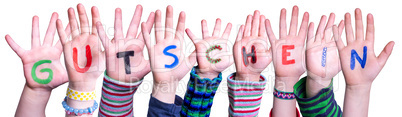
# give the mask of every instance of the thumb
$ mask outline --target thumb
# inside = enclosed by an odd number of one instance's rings
[[[377,58],[378,62],[381,66],[382,67],[384,66],[392,52],[393,48],[393,47],[395,43],[396,42],[392,41],[390,42],[385,46],[383,50]]]

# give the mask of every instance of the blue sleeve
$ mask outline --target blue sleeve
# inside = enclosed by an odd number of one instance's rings
[[[151,95],[150,101],[149,102],[148,117],[180,117],[181,105],[182,107],[183,100],[182,98],[176,95],[174,104],[170,104],[162,102]]]

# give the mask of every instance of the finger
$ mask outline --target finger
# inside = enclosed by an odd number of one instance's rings
[[[320,22],[317,29],[316,34],[315,41],[321,42],[321,38],[322,39],[324,38],[321,36],[325,35],[323,34],[325,29],[325,25],[327,18],[325,15],[323,15],[320,20]]]
[[[137,36],[138,29],[140,22],[142,14],[143,9],[141,5],[137,5],[132,19],[126,35],[126,38],[130,39],[135,38],[136,34]]]
[[[290,26],[289,35],[296,35],[297,33],[298,19],[298,14],[299,10],[297,6],[294,6],[292,12],[292,14]]]
[[[101,22],[100,21],[96,23],[96,25],[98,33],[99,36],[103,46],[105,49],[106,50],[108,50],[108,46],[110,41],[105,32]]]
[[[188,60],[190,65],[187,66],[194,66],[197,61],[196,51],[194,50],[187,58],[187,62]]]
[[[252,15],[248,15],[246,21],[245,28],[243,36],[246,36],[244,37],[249,36],[250,36],[250,32],[252,23]]]
[[[31,46],[32,49],[35,48],[42,46],[40,44],[40,39],[39,24],[39,18],[38,16],[34,16],[32,20],[32,32],[31,36],[32,34],[31,39],[32,39]]]
[[[155,32],[156,43],[162,42],[164,38],[163,37],[163,31],[161,21],[161,11],[159,10],[157,10],[155,14],[155,24],[154,28]]]
[[[149,33],[151,32],[153,24],[154,24],[155,17],[155,13],[153,12],[151,12],[147,20],[146,25],[147,28]],[[142,39],[143,38],[142,33],[141,31],[140,33],[137,37],[136,39]]]
[[[266,19],[264,15],[261,15],[260,18],[259,27],[258,36],[261,36],[266,38],[267,37],[265,25],[265,19]]]
[[[6,35],[5,38],[8,44],[15,53],[20,57],[22,56],[25,51],[25,50],[21,48],[18,44],[16,44],[12,38],[8,35]]]
[[[64,31],[65,38],[66,38],[67,40],[70,35],[71,30],[70,29],[70,24],[67,24],[67,25]],[[63,50],[63,47],[61,41],[60,42],[61,39],[59,39],[56,43],[56,45],[54,47],[58,48],[59,50]],[[60,31],[61,30],[64,28],[62,27],[60,27]],[[56,25],[60,25],[59,24],[57,24],[58,19],[56,22]],[[62,33],[64,32],[62,31],[61,31]],[[59,30],[58,28],[57,30]],[[58,37],[60,38],[60,36]],[[62,23],[61,25],[62,26]]]
[[[312,22],[311,21],[308,27],[307,42],[307,46],[311,45],[314,41],[314,23]]]
[[[192,33],[190,29],[186,28],[188,29],[185,30],[187,34],[191,40],[195,45],[197,43],[201,40],[199,39]]]
[[[224,39],[228,39],[230,35],[232,27],[232,24],[230,23],[228,23],[222,35],[223,40]]]
[[[278,38],[282,39],[280,38],[287,36],[287,31],[286,16],[286,9],[283,8],[281,11],[280,18],[280,37]]]
[[[258,36],[258,29],[260,21],[260,13],[257,9],[254,13],[251,26],[251,36]]]
[[[362,14],[360,9],[358,7],[355,11],[355,24],[356,30],[355,28],[356,34],[356,40],[363,41],[364,39],[364,28],[362,18]]]
[[[165,39],[172,39],[173,37],[174,32],[173,31],[173,10],[172,6],[169,5],[166,9],[166,13],[165,26]]]
[[[72,37],[73,39],[78,36],[79,36],[79,32],[80,33],[78,29],[78,24],[75,16],[75,12],[73,8],[69,8],[68,11],[69,23],[71,26],[70,25],[71,29]]]
[[[66,32],[68,32],[64,30],[62,22],[59,18],[56,22],[57,31],[59,36],[59,39],[62,45],[64,45],[66,43],[68,38]],[[72,28],[68,29],[67,28],[71,27],[69,25],[67,27],[66,30],[70,30],[69,32],[72,30],[70,29]]]
[[[92,34],[97,35],[98,33],[96,26],[96,23],[100,21],[100,17],[99,12],[97,8],[98,7],[93,6],[91,9],[92,21]]]
[[[51,46],[53,45],[53,41],[56,30],[56,22],[58,18],[58,14],[55,12],[54,12],[51,17],[51,19],[46,33],[43,44],[45,46]]]
[[[334,35],[333,33],[335,39],[338,50],[340,52],[345,46],[341,38],[339,37],[342,35],[340,35],[338,27],[334,25],[333,27],[333,31]]]
[[[354,41],[354,37],[353,30],[351,23],[351,18],[350,13],[346,13],[345,16],[345,28],[346,28],[345,30],[347,43],[348,45]]]
[[[67,40],[70,36],[71,32],[71,30],[69,22],[64,30],[66,37]],[[62,27],[61,28],[62,30]]]
[[[179,15],[179,19],[177,25],[176,31],[175,38],[181,40],[179,41],[183,43],[184,41],[183,42],[184,38],[185,22],[186,17],[185,12],[182,11]]]
[[[143,23],[145,22],[141,23],[141,27],[143,38],[147,48],[148,52],[148,53],[150,56],[153,55],[149,52],[151,52],[151,47],[152,49],[150,39],[151,39],[147,28],[145,23]]]
[[[269,39],[271,46],[276,40],[276,38],[273,32],[270,21],[269,19],[266,19],[265,24],[266,30],[266,34],[267,32],[268,38]]]
[[[201,25],[202,30],[202,34],[204,40],[205,39],[209,37],[209,33],[207,24],[206,20],[202,20],[201,23],[202,27]]]
[[[328,19],[328,23],[327,21],[326,27],[324,31],[324,37],[323,39],[325,39],[322,41],[329,42],[331,41],[332,27],[330,27],[334,25],[335,18],[335,14],[333,13],[331,13]]]
[[[219,37],[221,28],[221,19],[217,18],[216,21],[214,29],[212,36],[215,37]]]
[[[81,33],[87,33],[91,32],[89,30],[89,22],[86,12],[85,8],[82,4],[78,4],[77,6],[77,10],[79,15],[80,23]]]
[[[236,41],[240,41],[242,39],[244,31],[244,27],[245,29],[244,25],[241,25],[239,29],[238,34],[236,40]]]
[[[303,16],[303,17],[300,29],[299,30],[298,36],[305,38],[308,31],[307,31],[309,27],[308,23],[309,21],[309,13],[307,12],[305,12]],[[312,27],[313,29],[315,28],[313,27]],[[313,30],[312,33],[314,33]]]
[[[380,54],[377,59],[379,63],[381,66],[382,67],[384,66],[392,52],[394,44],[396,43],[392,41],[390,42],[385,46],[383,50]]]
[[[368,14],[367,17],[367,23],[366,36],[366,40],[372,43],[373,45],[374,43],[374,38],[375,32],[374,23],[374,19],[372,14]]]
[[[342,35],[344,28],[345,27],[344,20],[341,20],[339,24],[338,23],[338,27],[339,35]]]
[[[115,12],[115,16],[114,29],[114,39],[123,39],[124,35],[123,34],[122,27],[123,29],[122,24],[122,12],[120,8],[116,8]]]
[[[87,15],[87,12],[85,10],[84,4],[83,6],[81,3],[77,5],[78,17],[80,20],[81,33],[89,33],[89,23]]]

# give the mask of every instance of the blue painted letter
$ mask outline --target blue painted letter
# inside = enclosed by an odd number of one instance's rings
[[[176,45],[171,45],[167,47],[163,50],[163,53],[168,56],[172,56],[175,60],[174,61],[171,65],[166,65],[165,63],[165,68],[173,68],[178,65],[178,57],[175,55],[171,53],[167,52],[168,51],[171,49],[176,49]]]
[[[350,67],[353,71],[355,67],[355,57],[356,59],[359,63],[360,63],[362,68],[364,68],[366,63],[367,57],[367,48],[368,47],[364,46],[363,51],[363,59],[360,58],[356,51],[357,50],[352,49],[351,52],[351,58]]]
[[[322,58],[322,62],[321,60],[322,66],[323,67],[327,66],[326,65],[326,57],[327,51],[327,47],[324,47],[323,49]]]

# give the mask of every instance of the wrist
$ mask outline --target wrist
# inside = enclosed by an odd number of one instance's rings
[[[274,87],[278,90],[288,92],[293,92],[294,90],[293,91],[293,86],[296,84],[299,79],[299,77],[280,77],[276,76],[275,79],[275,85]]]
[[[220,72],[212,71],[208,70],[206,71],[199,69],[195,68],[196,74],[201,78],[206,78],[213,79],[217,77],[218,77],[219,73]]]
[[[152,94],[152,96],[161,101],[165,103],[172,104],[174,103],[176,90],[177,89],[178,81],[172,81],[170,82],[160,82],[158,83],[154,82]]]
[[[319,93],[321,90],[322,89],[327,87],[331,84],[332,80],[332,78],[330,79],[322,79],[320,78],[316,79],[309,76],[307,76],[306,81],[306,89],[307,97],[312,97]]]
[[[366,83],[368,84],[353,85],[346,85],[346,91],[359,92],[368,92],[366,91],[370,92],[371,88],[371,83]]]
[[[235,76],[235,80],[246,81],[257,81],[257,83],[260,79],[260,74],[251,74],[247,73],[243,74],[243,73],[236,72]]]
[[[68,88],[70,88],[77,91],[87,92],[94,91],[96,86],[96,81],[91,82],[87,82],[83,81],[85,82],[69,82]]]

